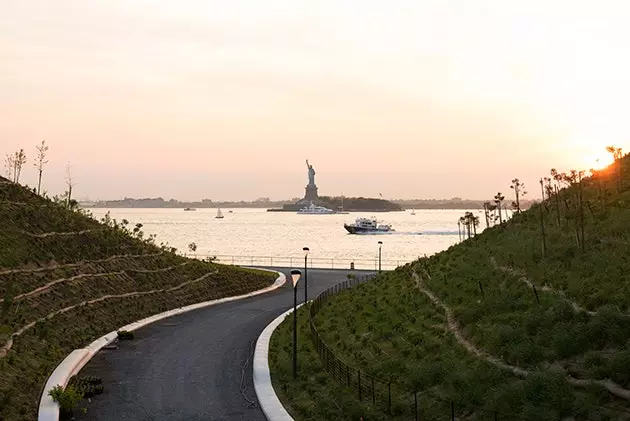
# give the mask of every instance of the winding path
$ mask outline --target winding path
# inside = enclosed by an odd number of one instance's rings
[[[276,291],[252,298],[209,307],[166,319],[135,331],[135,340],[121,342],[118,350],[103,350],[92,359],[82,371],[80,375],[96,375],[103,379],[106,391],[88,404],[88,413],[76,419],[103,421],[135,420],[142,421],[197,421],[266,421],[257,401],[252,382],[252,355],[256,339],[269,322],[292,306],[293,295],[290,281]],[[310,269],[309,274],[309,299],[326,288],[346,278],[346,271]],[[303,281],[299,284],[298,301],[304,300]]]

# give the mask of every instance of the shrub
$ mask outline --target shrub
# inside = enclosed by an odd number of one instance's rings
[[[60,416],[62,419],[66,419],[72,416],[73,410],[77,404],[84,396],[70,384],[64,389],[62,386],[58,385],[49,391],[49,394],[52,398],[59,406],[60,412]]]
[[[119,340],[130,340],[134,339],[134,333],[130,331],[122,330],[117,332],[117,336]]]

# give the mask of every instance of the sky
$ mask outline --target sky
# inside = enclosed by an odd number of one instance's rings
[[[518,176],[536,197],[538,179],[551,169],[587,169],[608,161],[604,147],[610,144],[630,150],[630,57],[627,46],[630,35],[630,1],[531,0],[526,2],[498,0],[391,0],[387,1],[209,0],[0,0],[0,157],[23,147],[30,160],[23,171],[22,182],[35,185],[34,146],[44,140],[51,146],[42,188],[52,194],[64,192],[68,165],[73,179],[75,197],[92,200],[158,196],[179,199],[250,200],[260,197],[279,199],[301,196],[307,183],[306,158],[314,166],[320,194],[396,198],[490,198],[498,191],[509,192],[510,180]]]

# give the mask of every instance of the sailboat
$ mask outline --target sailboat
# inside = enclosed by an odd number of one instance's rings
[[[214,217],[217,219],[223,219],[224,217],[222,213],[220,208],[218,208],[217,213],[218,214]]]
[[[411,213],[409,214],[413,215],[417,214],[415,213],[415,209],[412,209]]]
[[[344,197],[342,193],[341,200],[341,206],[339,206],[337,211],[334,213],[341,214],[349,214],[349,212],[345,211],[344,210]]]

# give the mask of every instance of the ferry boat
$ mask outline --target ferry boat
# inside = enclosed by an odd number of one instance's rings
[[[364,233],[378,233],[393,232],[394,230],[390,224],[379,224],[376,218],[368,218],[358,217],[353,224],[344,224],[344,228],[351,234]]]
[[[335,212],[334,210],[320,206],[316,206],[311,201],[310,205],[303,208],[297,211],[298,214],[334,214]]]

